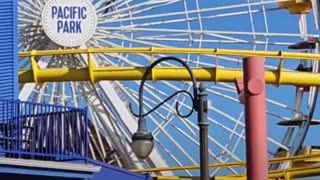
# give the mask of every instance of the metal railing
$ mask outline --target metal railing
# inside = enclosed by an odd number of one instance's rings
[[[199,81],[228,82],[234,83],[234,80],[243,76],[243,69],[232,69],[219,67],[219,56],[249,57],[264,57],[269,61],[279,60],[278,69],[266,69],[265,74],[266,84],[304,86],[302,87],[315,86],[320,87],[320,73],[315,73],[284,69],[283,65],[285,61],[299,60],[320,60],[320,54],[309,53],[274,51],[241,50],[233,49],[184,48],[168,48],[154,47],[146,48],[142,47],[140,48],[100,48],[78,49],[52,50],[37,50],[22,52],[18,53],[20,58],[29,58],[32,69],[19,69],[19,83],[29,83],[33,82],[37,83],[69,81],[90,81],[94,83],[105,80],[116,81],[114,80],[125,81],[140,80],[147,67],[111,67],[104,67],[96,65],[94,60],[93,55],[100,53],[104,54],[109,53],[140,54],[144,54],[151,57],[156,54],[187,55],[196,55],[207,56],[213,59],[212,64],[216,67],[209,67],[191,68],[198,82]],[[36,59],[43,56],[66,55],[77,55],[87,56],[89,66],[80,68],[39,68]],[[185,68],[162,66],[153,69],[152,74],[149,78],[150,80],[185,81],[189,81],[190,78]]]
[[[9,100],[0,100],[0,156],[14,158],[18,158],[44,160],[56,161],[77,160],[86,160],[88,156],[88,125],[87,110],[84,108],[78,108],[44,104]]]

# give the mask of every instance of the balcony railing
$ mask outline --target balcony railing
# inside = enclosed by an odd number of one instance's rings
[[[26,102],[6,100],[0,100],[0,157],[32,159],[56,161],[76,160],[86,160],[88,156],[88,123],[87,112],[85,108],[78,108],[43,104],[37,103]]]

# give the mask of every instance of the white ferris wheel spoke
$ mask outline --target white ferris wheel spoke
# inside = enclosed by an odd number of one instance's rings
[[[284,10],[278,8],[278,3],[285,0],[248,0],[233,2],[209,2],[201,0],[148,0],[144,1],[134,0],[90,0],[97,16],[97,26],[91,38],[80,47],[112,48],[117,47],[161,47],[168,48],[172,47],[193,48],[235,48],[267,50],[285,49],[299,39],[304,38],[318,37],[318,33],[311,30],[309,14],[301,16],[300,23],[292,24],[292,31],[283,31],[276,27],[270,16]],[[122,111],[129,112],[128,103],[138,106],[138,89],[140,81],[123,82],[119,81],[107,82],[108,86],[100,82],[95,85],[85,82],[64,82],[46,83],[42,85],[30,84],[20,85],[22,99],[77,107],[87,105],[94,128],[90,129],[90,142],[89,149],[93,158],[100,159],[106,155],[108,149],[113,148],[118,152],[104,162],[114,163],[123,167],[137,167],[141,168],[154,167],[158,162],[142,161],[137,159],[129,146],[132,133],[122,117],[118,117],[117,103],[110,99],[111,93],[105,87],[112,88],[121,103]],[[209,107],[208,118],[210,124],[209,128],[217,129],[223,137],[216,136],[213,132],[209,132],[209,145],[216,147],[209,150],[210,162],[221,163],[244,160],[241,152],[245,142],[245,126],[243,118],[243,105],[239,104],[238,94],[233,83],[217,83],[207,82],[208,99],[214,103]],[[177,116],[174,105],[179,101],[179,107],[183,112],[193,109],[187,96],[179,94],[161,106],[147,117],[150,130],[155,138],[156,151],[175,165],[197,164],[196,151],[190,150],[199,148],[198,129],[194,115],[186,119]],[[58,45],[47,45],[53,43],[42,27],[42,12],[47,0],[22,0],[18,2],[19,32],[19,50],[24,51],[46,49],[67,49],[71,48]],[[131,67],[148,66],[158,58],[168,56],[168,54],[141,54],[114,53],[106,54],[100,53],[93,56],[97,66],[118,66]],[[144,100],[146,111],[158,104],[174,92],[182,89],[192,92],[192,84],[188,82],[177,82],[161,81],[154,85],[149,81],[145,83]],[[242,69],[242,57],[183,54],[175,56],[185,61],[190,67],[223,68],[233,68]],[[271,97],[267,97],[267,114],[272,124],[280,120],[287,120],[293,118],[283,114],[302,114],[303,105],[291,105],[284,101]],[[78,54],[70,56],[54,56],[50,59],[39,56],[36,60],[41,68],[78,68],[87,66],[87,60]],[[275,155],[275,148],[281,148],[287,150],[295,144],[290,141],[298,136],[289,127],[286,134],[282,133],[282,141],[274,134],[268,134],[269,154]],[[19,68],[32,68],[28,58],[20,58]],[[265,66],[267,70],[277,70],[277,65],[268,62]],[[157,65],[162,66],[178,67],[176,63],[169,61]],[[226,170],[232,174],[244,173],[237,168],[230,168]],[[238,26],[221,25],[222,22],[241,22]],[[220,168],[216,168],[210,174],[215,175],[226,171]],[[292,66],[284,66],[284,70],[293,71]],[[185,170],[185,174],[192,175],[193,171]],[[186,148],[184,143],[188,143],[192,148]],[[303,129],[299,133],[304,136]],[[300,104],[299,97],[295,99]]]
[[[246,7],[247,6],[249,5],[252,6],[264,5],[277,3],[280,1],[268,1],[266,2],[256,2],[245,4],[239,4],[235,5],[223,6],[211,8],[206,8],[193,10],[189,10],[188,13],[190,14],[197,13],[201,13],[219,11],[233,9]],[[186,12],[182,11],[181,11],[179,12],[165,13],[153,15],[144,16],[128,18],[123,18],[127,16],[121,16],[117,19],[113,20],[108,20],[100,22],[102,23],[109,22],[127,21],[140,20],[144,20],[154,18],[174,17],[177,16],[182,15]],[[143,3],[142,3],[140,4],[134,5],[129,8],[124,8],[117,11],[115,11],[112,13],[109,14],[111,15],[116,13],[120,13],[124,11],[131,10],[140,6],[151,5],[153,4]],[[153,1],[155,0],[151,0]]]

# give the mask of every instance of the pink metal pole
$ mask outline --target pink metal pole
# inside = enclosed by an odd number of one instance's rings
[[[248,58],[244,58],[243,64],[244,72],[244,85],[245,107],[246,140],[247,178],[249,180],[268,180],[268,165],[267,142],[267,133],[266,110],[266,100],[265,87],[264,64],[264,58],[256,57],[252,57]]]

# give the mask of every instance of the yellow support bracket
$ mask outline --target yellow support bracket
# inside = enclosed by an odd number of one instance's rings
[[[154,47],[151,47],[150,50],[151,61],[154,62],[155,61],[154,58]]]
[[[219,70],[219,60],[218,55],[216,55],[215,68],[216,68],[215,72],[214,81],[216,84],[219,80],[219,72],[218,74]],[[218,54],[219,50],[218,48],[213,51],[217,54]]]
[[[94,84],[96,82],[95,79],[95,73],[94,75],[96,67],[96,66],[94,61],[92,57],[92,49],[90,48],[89,47],[87,55],[88,65],[88,72],[91,83]]]
[[[37,63],[35,59],[35,57],[36,51],[31,51],[30,62],[31,60],[31,66],[33,70],[32,73],[34,82],[38,84],[39,81],[38,80],[39,68]]]
[[[305,14],[309,13],[312,9],[312,4],[311,0],[290,0],[292,1],[287,1],[279,2],[279,7],[285,9],[286,9],[292,14]]]
[[[278,76],[277,81],[277,86],[280,86],[282,81],[281,77],[282,79],[282,72],[284,60],[282,59],[280,59],[280,62],[277,69]]]

